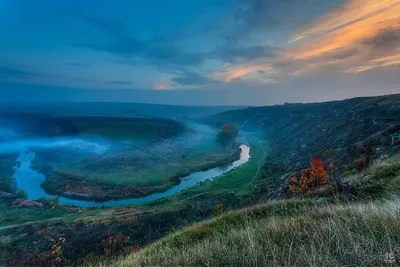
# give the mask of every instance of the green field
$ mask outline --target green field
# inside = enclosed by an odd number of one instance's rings
[[[247,135],[247,136],[251,150],[250,151],[251,159],[243,165],[211,181],[207,181],[201,184],[201,186],[192,188],[168,198],[156,201],[147,204],[139,205],[143,208],[161,207],[170,208],[178,203],[184,203],[188,201],[187,199],[191,197],[198,196],[203,194],[214,193],[218,196],[218,192],[225,193],[223,192],[232,193],[238,198],[245,197],[253,193],[255,186],[259,184],[261,178],[263,165],[265,161],[265,158],[268,153],[268,147],[265,142],[259,136],[252,134]]]
[[[267,153],[267,147],[265,142],[254,136],[249,136],[249,140],[251,160],[242,166],[233,170],[222,176],[212,181],[209,181],[205,183],[200,187],[192,190],[195,193],[203,193],[208,191],[227,190],[232,191],[241,195],[247,194],[251,192],[253,186],[257,181],[259,177],[260,173],[265,157]]]
[[[116,118],[108,117],[69,117],[78,133],[76,136],[81,138],[86,136],[90,141],[90,136],[102,137],[106,139],[94,139],[94,142],[98,142],[107,149],[99,153],[92,153],[88,151],[65,149],[37,150],[33,164],[34,168],[46,175],[46,181],[42,184],[46,191],[52,194],[60,193],[65,196],[73,198],[103,200],[118,198],[138,197],[166,190],[179,183],[179,178],[186,176],[193,172],[205,170],[231,162],[239,158],[239,149],[235,147],[224,148],[216,142],[217,128],[191,123],[187,124],[165,119],[120,117]]]

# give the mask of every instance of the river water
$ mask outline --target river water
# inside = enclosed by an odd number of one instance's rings
[[[249,161],[250,157],[250,147],[244,144],[240,146],[241,151],[240,158],[232,163],[205,171],[196,172],[182,178],[180,184],[164,192],[158,193],[154,193],[145,197],[106,201],[107,202],[96,202],[92,201],[76,200],[63,197],[60,197],[59,203],[84,207],[116,207],[125,205],[138,204],[144,203],[170,196],[197,185],[201,182],[208,180],[212,180],[228,172],[233,169],[238,167]],[[18,164],[14,167],[15,171],[14,177],[17,183],[17,187],[25,190],[28,194],[28,199],[33,200],[43,197],[47,198],[51,196],[44,191],[39,185],[46,179],[44,175],[31,168],[31,163],[35,156],[35,152],[29,151],[27,152],[21,152],[17,160]]]

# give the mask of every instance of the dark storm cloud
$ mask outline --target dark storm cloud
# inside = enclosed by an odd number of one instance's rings
[[[219,81],[213,79],[194,72],[184,72],[178,75],[178,76],[171,79],[172,81],[181,85],[192,86],[197,86],[211,84],[219,83]]]

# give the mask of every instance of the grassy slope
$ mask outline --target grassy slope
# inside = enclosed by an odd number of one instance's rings
[[[265,156],[267,152],[266,151],[265,143],[261,140],[255,137],[249,137],[249,142],[251,149],[251,159],[246,165],[239,168],[235,169],[219,178],[209,182],[205,183],[202,187],[196,188],[195,192],[202,192],[222,190],[229,190],[239,194],[249,194],[252,188],[252,184],[256,181],[258,175]]]
[[[29,207],[25,208],[10,208],[9,204],[4,201],[5,200],[0,199],[0,225],[3,226],[22,223],[37,221],[60,217],[68,216],[70,214],[64,210],[58,209]]]
[[[304,104],[291,104],[276,106],[256,107],[224,112],[206,118],[207,121],[217,124],[233,123],[245,130],[258,132],[268,141],[269,151],[266,162],[255,189],[268,198],[280,198],[288,196],[288,189],[286,183],[285,175],[308,168],[311,157],[318,156],[322,157],[328,169],[332,167],[332,175],[339,179],[343,176],[355,174],[360,162],[368,149],[372,151],[374,159],[390,156],[400,152],[400,146],[392,145],[391,138],[400,134],[400,94],[375,97],[357,98],[340,101]]]
[[[349,146],[367,144],[374,147],[382,145],[387,146],[389,144],[382,144],[382,138],[388,138],[400,133],[400,95],[390,95],[381,97],[357,98],[340,101],[305,104],[293,104],[277,106],[257,107],[223,112],[207,118],[208,121],[218,124],[227,123],[233,123],[245,129],[255,130],[264,134],[271,145],[272,149],[282,162],[292,165],[308,163],[308,159],[314,155],[322,155],[326,149],[345,149]],[[347,153],[341,153],[344,157]]]
[[[332,202],[318,201],[311,199],[293,199],[276,201],[232,212],[201,223],[169,235],[139,252],[116,264],[118,266],[139,266],[150,265],[173,266],[286,266],[341,266],[345,265],[384,266],[383,255],[390,252],[399,252],[400,244],[399,209],[400,157],[390,162],[374,166],[361,176],[350,178],[348,182],[369,192],[374,192],[369,201],[348,203],[339,201],[340,198],[332,197]]]

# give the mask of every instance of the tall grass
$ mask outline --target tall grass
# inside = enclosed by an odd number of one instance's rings
[[[343,205],[329,205],[292,216],[269,216],[265,213],[266,217],[262,218],[249,217],[245,220],[227,227],[226,223],[231,220],[233,215],[224,216],[217,219],[202,223],[178,233],[171,235],[123,261],[116,266],[143,266],[147,265],[168,266],[376,266],[385,265],[384,258],[385,253],[397,252],[400,247],[400,229],[399,225],[400,215],[399,211],[400,202],[396,201],[363,204]]]
[[[341,202],[329,203],[312,199],[293,199],[276,201],[228,213],[222,216],[195,225],[170,235],[117,263],[116,266],[273,266],[387,266],[386,256],[393,253],[399,261],[400,245],[400,162],[397,158],[386,163],[375,165],[365,173],[349,180],[366,188],[372,196],[368,202]]]

